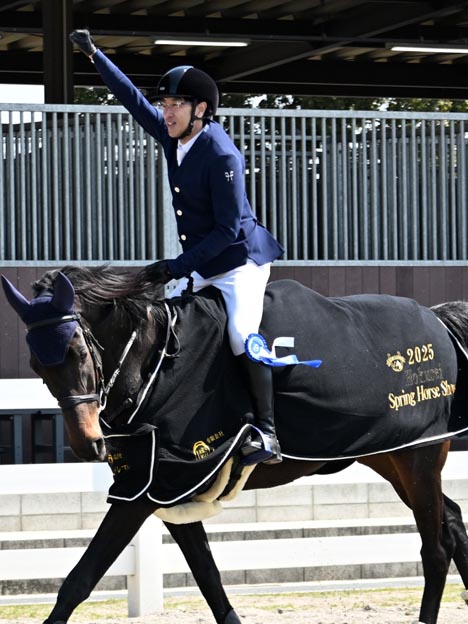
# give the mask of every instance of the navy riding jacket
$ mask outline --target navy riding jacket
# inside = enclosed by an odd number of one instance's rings
[[[246,196],[244,179],[245,165],[243,157],[223,128],[216,121],[211,121],[197,139],[179,166],[176,157],[178,139],[169,137],[162,113],[152,106],[133,84],[99,49],[93,56],[93,60],[106,85],[144,129],[162,145],[168,164],[168,173],[179,237],[184,252],[175,259],[169,260],[169,269],[176,280],[196,270],[202,277],[207,278],[223,273],[245,264],[249,258],[261,265],[274,260],[283,254],[283,249],[271,234],[257,220]]]

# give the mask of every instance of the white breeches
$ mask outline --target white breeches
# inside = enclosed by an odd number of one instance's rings
[[[258,266],[253,260],[248,260],[246,264],[225,273],[209,278],[204,278],[196,272],[192,272],[194,293],[210,285],[217,287],[221,291],[226,305],[228,321],[228,331],[231,347],[235,356],[240,355],[245,352],[244,343],[250,333],[258,333],[263,313],[263,302],[265,290],[270,274],[271,263]],[[187,287],[188,280],[184,278],[169,295],[170,298],[181,295],[182,291]]]

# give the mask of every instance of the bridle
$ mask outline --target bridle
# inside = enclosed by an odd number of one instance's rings
[[[64,323],[77,322],[82,331],[85,342],[92,359],[95,375],[95,385],[97,392],[93,393],[78,395],[71,395],[58,398],[58,404],[61,409],[66,409],[75,407],[83,403],[88,403],[97,402],[101,410],[105,408],[108,396],[117,378],[121,371],[122,366],[137,336],[137,332],[133,331],[119,359],[117,366],[108,383],[105,383],[102,367],[101,357],[99,351],[104,351],[104,347],[100,344],[87,325],[83,323],[80,313],[73,313],[31,323],[26,326],[28,332],[34,329],[50,326],[58,325]]]
[[[104,347],[100,344],[87,325],[83,323],[81,315],[76,313],[59,316],[31,323],[26,326],[27,331],[38,328],[57,325],[63,323],[77,322],[82,330],[84,339],[92,359],[95,375],[95,385],[97,392],[80,395],[71,395],[58,398],[58,404],[61,409],[73,408],[80,404],[97,402],[101,411],[105,409],[108,396],[120,373],[124,362],[130,351],[137,337],[137,330],[133,331],[123,350],[116,367],[107,384],[105,383],[100,352],[104,351]],[[177,312],[172,313],[166,302],[167,324],[165,341],[158,360],[154,369],[140,393],[138,404],[130,416],[128,422],[130,423],[138,412],[154,382],[165,357],[173,358],[178,356],[180,349],[180,344],[174,329],[177,319]],[[168,353],[168,346],[172,335],[175,341],[175,349],[173,353]]]

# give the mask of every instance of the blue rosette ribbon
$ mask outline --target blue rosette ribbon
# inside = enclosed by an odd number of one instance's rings
[[[245,350],[247,355],[250,359],[274,367],[303,364],[312,368],[317,368],[322,364],[322,360],[298,360],[297,355],[290,355],[283,357],[276,357],[276,347],[294,347],[294,337],[279,337],[274,340],[272,350],[270,350],[264,337],[260,334],[252,333],[247,338],[245,342]]]

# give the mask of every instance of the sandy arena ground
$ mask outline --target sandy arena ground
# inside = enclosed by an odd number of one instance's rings
[[[314,593],[262,595],[232,595],[231,600],[243,624],[411,624],[417,620],[421,589],[404,588],[399,589],[352,592]],[[214,620],[201,599],[192,597],[166,598],[164,614],[129,619],[126,615],[126,602],[122,600],[82,605],[70,620],[70,624],[214,624]],[[452,586],[446,592],[437,624],[466,624],[468,620],[468,608],[459,597],[462,587]],[[19,608],[0,606],[0,624],[40,624],[49,612],[51,607],[43,606],[21,607],[21,611],[14,611]]]

